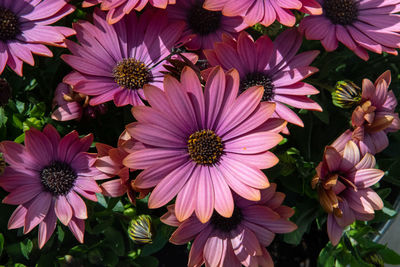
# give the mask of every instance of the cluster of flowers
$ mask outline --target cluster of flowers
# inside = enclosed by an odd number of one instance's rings
[[[379,210],[383,208],[383,203],[380,197],[370,187],[378,182],[384,175],[383,171],[375,168],[376,163],[374,155],[385,149],[389,144],[387,133],[398,131],[400,127],[399,113],[394,113],[397,103],[394,93],[388,90],[391,80],[390,71],[386,71],[373,83],[365,78],[362,83],[362,90],[350,84],[341,85],[337,96],[343,103],[347,102],[356,105],[351,117],[352,129],[347,130],[330,145],[325,148],[323,160],[316,169],[317,173],[312,182],[312,187],[317,188],[320,202],[324,209],[328,214],[327,229],[328,235],[333,245],[337,245],[342,235],[344,228],[357,220],[367,221],[374,218],[374,210]]]
[[[297,228],[289,219],[295,211],[282,205],[285,195],[276,191],[276,184],[270,184],[262,170],[277,165],[278,158],[269,151],[283,139],[280,133],[288,134],[287,122],[303,126],[303,122],[290,107],[321,111],[320,106],[306,96],[319,93],[316,88],[301,81],[319,70],[310,66],[319,51],[298,52],[303,37],[320,40],[328,52],[337,48],[338,40],[365,60],[369,57],[366,51],[395,53],[400,44],[399,16],[395,14],[400,6],[396,1],[352,0],[289,0],[244,0],[85,0],[83,7],[101,4],[93,13],[93,22],[81,21],[74,24],[73,29],[50,25],[74,11],[74,7],[65,0],[5,0],[0,3],[0,74],[7,65],[22,77],[22,62],[34,65],[32,53],[52,57],[51,51],[44,45],[67,47],[71,53],[61,56],[74,70],[64,78],[55,95],[56,108],[52,117],[58,120],[80,119],[83,115],[105,112],[103,104],[112,100],[117,107],[133,104],[132,113],[137,121],[128,125],[119,138],[117,148],[97,143],[97,154],[87,153],[93,139],[91,135],[80,138],[75,131],[61,138],[53,126],[47,125],[42,132],[34,129],[26,131],[25,146],[9,141],[2,141],[0,148],[8,165],[0,180],[0,186],[10,193],[2,203],[19,205],[9,220],[9,229],[23,227],[26,234],[39,224],[39,246],[43,247],[55,229],[57,218],[82,242],[87,211],[81,196],[96,202],[96,193],[114,197],[126,194],[133,203],[139,191],[141,198],[151,192],[148,203],[149,208],[163,207],[176,197],[175,204],[168,206],[168,212],[161,218],[164,223],[178,227],[170,241],[180,245],[194,239],[189,257],[189,266],[241,266],[272,266],[273,262],[265,247],[271,243],[276,233],[288,233]],[[352,141],[342,149],[328,147],[324,162],[319,169],[320,191],[328,196],[338,225],[343,225],[349,207],[358,207],[356,216],[361,217],[360,203],[364,204],[366,196],[373,199],[371,190],[361,190],[371,185],[381,173],[372,172],[373,159],[363,151],[369,148],[368,134],[384,135],[390,125],[395,124],[393,94],[384,93],[390,80],[384,74],[376,88],[365,84],[365,100],[354,116],[355,133],[364,132],[363,139],[357,134],[357,141],[364,156],[361,161],[357,146]],[[291,10],[298,10],[310,15],[301,20],[299,27],[284,31],[272,42],[267,35],[255,40],[243,29],[258,23],[268,26],[276,20],[287,26],[294,26],[297,20]],[[335,195],[348,185],[353,185],[352,201],[344,201]],[[336,170],[351,171],[354,182],[342,183],[343,177]],[[179,46],[198,54],[173,52]],[[64,39],[75,34],[79,43]],[[132,170],[144,170],[136,177],[131,176]],[[206,59],[207,64],[197,64],[199,58]],[[379,203],[372,201],[369,207],[378,208]],[[328,228],[337,230],[330,219]],[[375,174],[371,183],[369,172]],[[140,16],[132,10],[143,11]],[[99,185],[96,181],[109,179]],[[331,174],[325,182],[326,172]]]

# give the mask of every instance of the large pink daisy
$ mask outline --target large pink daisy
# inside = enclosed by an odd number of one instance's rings
[[[225,73],[219,66],[213,69],[203,91],[198,76],[191,68],[185,67],[181,75],[181,83],[168,74],[165,78],[164,83],[165,92],[153,86],[146,86],[144,92],[151,107],[133,107],[132,112],[137,122],[126,128],[133,138],[144,144],[146,148],[135,151],[126,157],[123,162],[125,166],[135,169],[145,169],[136,178],[134,185],[140,189],[155,188],[150,196],[148,204],[150,208],[157,208],[166,204],[176,196],[176,213],[179,220],[183,221],[195,211],[200,221],[207,222],[211,217],[214,209],[224,217],[231,217],[234,207],[231,189],[244,198],[256,201],[260,199],[260,190],[269,187],[268,179],[260,169],[270,168],[278,162],[278,158],[268,151],[283,139],[278,133],[285,124],[281,122],[275,124],[268,121],[276,106],[272,103],[260,103],[263,93],[263,88],[258,86],[250,88],[238,96],[239,84],[239,77],[236,69]]]
[[[0,1],[0,74],[2,73],[6,65],[22,77],[22,68],[23,62],[27,63],[33,66],[34,62],[33,54],[50,57],[53,57],[52,52],[44,45],[63,46],[65,37],[73,35],[75,32],[69,28],[58,26],[49,26],[74,11],[74,7],[68,4],[66,0],[15,0],[11,1]]]
[[[9,166],[7,166],[5,172],[0,178],[0,187],[11,193],[3,199],[3,203],[15,205],[19,205],[9,220],[8,229],[24,227],[25,234],[31,231],[35,226],[39,225],[39,248],[43,247],[54,231],[58,218],[63,224],[68,226],[79,242],[83,242],[85,225],[84,221],[87,217],[86,205],[81,196],[97,202],[96,193],[102,192],[95,180],[107,177],[93,167],[95,156],[86,152],[92,143],[94,137],[90,134],[80,139],[76,130],[61,138],[53,126],[47,125],[42,132],[35,129],[28,130],[25,134],[25,146],[11,141],[4,141],[0,143],[0,150]]]
[[[344,228],[352,223],[356,220],[371,220],[374,216],[374,210],[379,210],[383,208],[383,203],[379,195],[375,192],[370,187],[379,181],[383,176],[384,172],[374,168],[376,163],[374,156],[368,153],[361,157],[360,151],[357,145],[352,141],[348,141],[345,146],[342,152],[338,152],[336,148],[332,146],[326,147],[323,160],[316,169],[317,173],[312,182],[313,188],[317,188],[321,205],[328,214],[327,229],[329,238],[333,245],[337,245],[340,240]]]
[[[270,26],[276,19],[282,24],[288,26],[295,26],[296,18],[290,9],[294,9],[299,10],[308,14],[319,15],[323,12],[320,5],[316,0],[290,0],[286,1],[272,0],[243,0],[239,1],[235,0],[205,0],[204,8],[215,11],[222,11],[223,14],[227,16],[242,16],[247,24],[251,26],[255,25],[256,23],[260,23],[265,26]]]
[[[323,8],[323,14],[318,16],[309,16],[303,19],[300,24],[299,29],[310,40],[320,40],[327,51],[334,51],[338,46],[338,42],[342,43],[350,49],[362,59],[368,60],[369,56],[367,50],[380,54],[385,52],[397,55],[396,49],[400,47],[400,37],[399,32],[400,16],[396,14],[400,9],[400,1],[374,0],[318,0]]]
[[[214,42],[220,41],[224,33],[235,36],[241,31],[247,27],[242,18],[238,16],[234,17],[229,17],[225,16],[219,11],[210,11],[203,8],[204,0],[177,0],[175,5],[168,6],[167,10],[168,15],[171,19],[185,22],[185,28],[182,34],[183,38],[191,37],[190,41],[185,43],[186,47],[191,50],[207,49],[212,48]]]
[[[151,84],[157,86],[162,86],[162,71],[166,71],[161,62],[167,57],[179,38],[184,26],[182,22],[169,23],[164,10],[148,10],[138,17],[134,12],[126,16],[116,24],[110,25],[105,21],[105,14],[97,9],[94,14],[94,25],[86,21],[73,25],[77,32],[77,38],[80,44],[67,40],[66,43],[72,54],[61,56],[75,71],[64,78],[64,82],[71,85],[76,92],[92,96],[89,103],[94,106],[112,100],[117,106],[132,105],[143,105],[142,101],[144,97],[142,88],[144,84]]]
[[[294,214],[294,210],[286,206],[281,205],[286,195],[276,191],[276,184],[272,184],[269,188],[261,191],[261,197],[260,201],[249,201],[234,194],[235,207],[231,218],[226,218],[214,212],[209,222],[205,223],[200,222],[196,216],[192,216],[183,222],[179,222],[176,217],[176,205],[172,205],[168,207],[168,212],[160,218],[166,224],[179,228],[171,235],[170,242],[179,245],[184,244],[194,239],[190,250],[188,266],[190,267],[206,265],[211,266],[230,267],[251,266],[270,267],[274,265],[268,251],[264,248],[272,243],[276,233],[288,233],[297,229],[297,225],[287,220]]]
[[[168,4],[175,4],[175,0],[85,0],[82,4],[83,7],[89,7],[101,3],[101,10],[108,11],[107,16],[107,21],[109,24],[113,24],[121,20],[123,16],[130,13],[133,9],[139,11],[140,11],[146,6],[148,2],[155,7],[165,9]]]
[[[226,70],[233,68],[237,69],[241,80],[239,92],[243,92],[248,88],[256,85],[265,87],[262,100],[276,103],[275,115],[299,126],[303,126],[303,122],[287,105],[298,108],[321,111],[321,107],[307,96],[320,93],[311,85],[301,81],[319,70],[309,65],[320,52],[315,50],[297,54],[302,42],[302,37],[296,30],[292,29],[286,31],[281,34],[272,42],[267,35],[260,38],[255,42],[249,34],[242,32],[236,40],[229,37],[224,37],[224,42],[214,43],[214,50],[205,50],[204,53],[208,60],[211,66],[221,65]]]

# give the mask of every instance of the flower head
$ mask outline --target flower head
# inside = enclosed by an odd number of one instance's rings
[[[185,28],[182,37],[183,43],[190,37],[190,41],[186,42],[185,45],[188,49],[193,50],[208,49],[212,48],[214,42],[220,41],[223,33],[229,34],[235,36],[241,31],[247,27],[242,18],[238,16],[234,17],[229,17],[225,16],[219,11],[214,11],[206,10],[203,6],[204,0],[177,0],[175,5],[172,5],[167,8],[168,15],[172,20],[185,21]]]
[[[318,51],[312,51],[296,54],[303,40],[296,30],[287,30],[278,36],[273,43],[268,36],[263,36],[255,42],[249,34],[242,32],[236,40],[232,38],[225,36],[223,42],[216,43],[213,50],[205,50],[204,52],[211,66],[221,65],[226,70],[233,68],[237,69],[239,73],[241,82],[239,92],[242,92],[252,86],[263,86],[264,90],[261,101],[275,102],[276,107],[274,116],[288,121],[288,122],[303,126],[303,122],[287,105],[298,108],[322,111],[321,107],[306,96],[320,93],[311,85],[300,81],[318,71],[318,69],[309,65],[319,53]]]
[[[291,0],[287,1],[267,0],[243,0],[239,1],[235,0],[205,0],[204,8],[216,11],[222,11],[223,14],[227,16],[242,16],[247,24],[250,26],[260,23],[265,26],[270,26],[276,19],[282,24],[290,27],[295,25],[296,19],[294,14],[289,10],[292,9],[299,10],[308,14],[319,15],[322,13],[321,7],[317,1],[313,0]]]
[[[301,22],[298,29],[310,40],[320,40],[322,44],[327,51],[334,51],[338,46],[338,42],[340,42],[353,51],[356,55],[365,60],[369,58],[367,50],[380,54],[384,52],[397,55],[396,49],[400,47],[400,30],[398,26],[400,22],[400,17],[396,14],[400,8],[399,3],[384,0],[379,2],[373,2],[366,0],[318,0],[322,6],[323,14],[305,17]]]
[[[384,172],[374,168],[376,163],[374,156],[368,153],[361,157],[359,147],[351,140],[346,143],[343,151],[340,154],[335,147],[331,146],[326,147],[323,160],[316,169],[317,173],[312,182],[312,187],[317,189],[321,205],[328,214],[328,220],[327,227],[328,235],[333,245],[338,243],[342,234],[343,228],[349,225],[356,220],[371,220],[374,216],[374,210],[378,210],[383,208],[383,203],[378,194],[369,188],[380,180],[383,176]]]
[[[35,226],[39,225],[39,247],[43,247],[52,234],[56,226],[57,218],[72,231],[78,241],[83,242],[84,232],[84,221],[87,217],[86,205],[81,196],[97,202],[96,193],[102,192],[95,180],[104,178],[103,174],[93,167],[95,156],[86,152],[93,142],[93,135],[88,135],[80,139],[76,130],[61,138],[53,126],[47,125],[42,132],[35,129],[28,130],[25,134],[25,146],[11,141],[4,141],[0,143],[0,149],[9,165],[0,179],[0,187],[11,193],[2,200],[6,204],[19,205],[9,220],[8,229],[24,227],[25,234],[31,231]]]
[[[22,77],[22,68],[23,62],[34,65],[34,59],[32,53],[43,56],[52,57],[52,52],[44,45],[63,46],[65,37],[75,34],[73,30],[65,27],[55,26],[50,25],[74,11],[74,7],[68,4],[66,0],[42,0],[34,1],[17,0],[13,1],[2,1],[0,4],[0,74],[2,73],[6,65]]]
[[[132,105],[143,105],[143,85],[148,84],[161,86],[164,68],[160,62],[169,55],[171,50],[176,43],[183,29],[183,22],[169,23],[165,14],[162,10],[147,10],[139,18],[134,12],[126,16],[116,24],[110,25],[105,21],[105,14],[96,9],[94,16],[94,25],[87,22],[83,22],[73,25],[77,32],[77,38],[80,44],[67,40],[67,46],[71,51],[73,55],[62,55],[63,59],[76,70],[64,78],[64,82],[71,85],[76,92],[91,96],[89,104],[94,106],[113,100],[117,106]]]
[[[201,223],[195,215],[182,222],[178,221],[175,214],[176,210],[176,205],[172,205],[168,207],[168,212],[161,217],[161,221],[169,225],[179,227],[171,236],[170,242],[181,245],[193,240],[189,258],[188,267],[199,266],[205,263],[208,266],[227,266],[231,267],[250,266],[273,266],[273,262],[268,252],[265,247],[271,244],[275,236],[275,233],[288,233],[297,229],[296,225],[288,220],[294,213],[293,209],[282,205],[285,195],[279,192],[275,192],[276,188],[276,184],[272,184],[268,189],[261,190],[261,198],[258,202],[253,201],[249,201],[234,194],[235,207],[231,217],[226,218],[215,212],[207,223]]]
[[[147,4],[149,2],[152,6],[165,9],[168,4],[175,4],[175,0],[116,0],[85,0],[82,4],[83,7],[90,7],[101,3],[101,10],[108,11],[106,19],[109,24],[113,24],[121,20],[124,16],[128,14],[133,10],[141,11]]]
[[[213,69],[205,85],[204,92],[197,75],[191,68],[185,67],[181,73],[181,83],[167,74],[164,80],[165,92],[153,86],[145,86],[144,93],[152,107],[133,107],[132,112],[137,121],[126,128],[129,134],[136,140],[144,144],[145,148],[130,153],[122,162],[126,167],[137,169],[144,169],[137,177],[134,184],[138,189],[155,188],[151,193],[148,204],[150,208],[157,208],[166,204],[177,195],[176,204],[177,218],[182,221],[189,217],[194,211],[202,223],[208,221],[215,210],[224,217],[231,217],[234,207],[231,189],[244,198],[256,201],[260,199],[260,190],[269,187],[268,179],[260,169],[270,168],[279,161],[269,150],[283,139],[278,133],[286,125],[283,121],[270,123],[269,120],[276,106],[272,103],[260,103],[263,93],[263,87],[251,87],[238,97],[239,77],[236,69],[225,73],[219,66]]]

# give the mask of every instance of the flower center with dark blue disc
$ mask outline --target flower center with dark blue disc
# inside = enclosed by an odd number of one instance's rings
[[[73,187],[77,178],[77,174],[70,165],[64,162],[55,161],[50,164],[46,166],[42,169],[40,173],[40,177],[41,183],[45,190],[56,196],[68,194]]]
[[[224,232],[228,233],[236,229],[238,225],[242,222],[243,216],[239,208],[235,206],[232,216],[229,218],[224,217],[219,214],[215,211],[214,212],[210,220],[211,225],[216,229],[221,231]]]
[[[4,41],[13,40],[20,31],[19,26],[19,22],[17,16],[11,11],[5,8],[1,7],[0,8],[0,40]]]
[[[216,32],[220,28],[222,16],[222,13],[218,11],[210,11],[203,8],[201,4],[195,4],[189,11],[187,17],[187,21],[190,28],[193,32],[202,35],[207,35]]]
[[[211,130],[202,130],[194,133],[190,136],[187,143],[188,149],[189,154],[192,160],[199,164],[204,165],[212,165],[218,162],[223,152],[224,148],[221,138],[217,135]]]
[[[275,94],[274,91],[274,85],[271,78],[267,75],[263,73],[259,72],[254,72],[256,73],[251,73],[247,74],[240,84],[240,93],[244,92],[247,89],[254,86],[262,86],[264,87],[264,91],[263,96],[261,101],[268,101],[272,100]]]
[[[323,4],[323,9],[325,14],[328,19],[330,19],[333,24],[348,25],[353,23],[357,19],[358,15],[358,5],[357,0],[325,0]]]
[[[133,58],[127,58],[129,59],[124,59],[117,64],[113,69],[113,73],[114,81],[120,86],[129,89],[138,89],[142,88],[145,84],[150,82],[151,78],[151,74],[147,66],[142,62]]]

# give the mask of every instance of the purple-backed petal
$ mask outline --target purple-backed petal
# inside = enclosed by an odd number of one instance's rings
[[[350,208],[357,212],[362,213],[374,214],[374,210],[372,206],[368,200],[365,196],[364,190],[355,191],[351,189],[349,189],[345,191],[343,196],[345,197],[348,202]]]
[[[57,222],[57,218],[54,211],[54,204],[52,201],[49,211],[43,221],[39,224],[38,241],[39,248],[42,248],[49,239],[53,233],[56,227]]]
[[[52,144],[45,134],[39,131],[34,128],[32,128],[25,133],[25,145],[26,149],[33,158],[37,161],[39,165],[43,167],[50,163],[54,157],[53,153]]]
[[[2,203],[9,204],[17,205],[25,203],[31,200],[44,191],[41,185],[39,184],[31,185],[33,184],[28,184],[17,188],[8,195],[3,199]]]
[[[74,217],[73,216],[68,225],[68,226],[70,230],[78,241],[81,243],[85,242],[84,241],[84,238],[85,224],[84,220],[79,219]]]
[[[87,211],[85,202],[81,199],[81,197],[76,194],[72,189],[66,196],[66,198],[71,207],[73,211],[73,215],[79,219],[86,219],[87,217]]]
[[[49,208],[52,202],[52,197],[50,193],[46,192],[43,192],[36,197],[36,198],[31,201],[27,207],[27,213],[25,219],[24,230],[24,234],[28,233],[29,232],[42,221],[46,216],[49,210]]]
[[[338,225],[343,228],[351,224],[355,221],[355,216],[353,211],[349,206],[345,198],[344,200],[339,202],[339,207],[342,212],[342,216],[340,217],[334,216]]]
[[[326,163],[330,172],[333,172],[338,170],[342,160],[342,156],[340,154],[334,147],[328,146],[325,148],[324,159],[324,160]]]
[[[367,188],[363,190],[360,190],[361,192],[375,210],[379,210],[383,209],[384,205],[383,201],[382,200],[378,194],[373,190],[369,188]]]
[[[373,168],[375,167],[376,163],[375,157],[371,154],[370,153],[366,153],[363,158],[359,161],[355,167],[357,170]]]
[[[223,249],[224,244],[222,243],[225,241],[218,236],[210,236],[207,240],[204,247],[204,251],[203,251],[206,264],[206,265],[211,266],[218,266],[222,259],[222,256],[224,248]]]
[[[27,209],[26,205],[19,205],[12,214],[8,222],[8,229],[15,229],[24,226],[26,214],[27,214]]]
[[[186,243],[194,239],[196,235],[202,231],[202,230],[208,226],[208,224],[204,224],[200,222],[200,221],[193,217],[191,219],[185,220],[171,236],[170,238],[170,242],[177,245],[181,245]]]
[[[343,158],[340,165],[340,170],[341,170],[345,172],[355,168],[355,166],[360,160],[360,152],[358,146],[351,140],[346,143],[343,154]]]
[[[379,181],[384,175],[384,173],[382,170],[369,168],[370,169],[361,169],[356,171],[354,177],[354,184],[359,188],[367,188],[373,185]]]
[[[241,226],[238,226],[238,228],[230,233],[231,238],[231,242],[234,252],[238,259],[242,264],[248,260],[249,256],[254,256],[262,254],[261,248],[256,236],[249,228]]]
[[[65,225],[69,225],[68,224],[73,216],[73,211],[71,207],[66,198],[67,197],[62,196],[58,196],[55,202],[55,213],[60,221]]]
[[[327,224],[327,230],[329,238],[332,244],[332,245],[336,246],[339,242],[341,238],[343,232],[343,228],[341,227],[337,224],[333,214],[332,213],[328,215]]]
[[[192,267],[196,266],[200,266],[204,263],[204,259],[203,254],[205,244],[211,233],[213,229],[209,224],[208,227],[205,227],[202,232],[199,233],[193,242],[192,245],[189,255],[188,264],[188,266]],[[170,238],[170,242],[172,242],[171,240]]]

